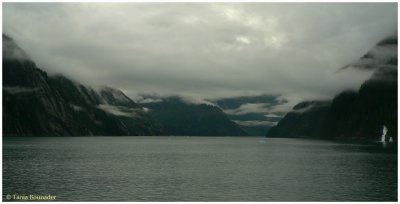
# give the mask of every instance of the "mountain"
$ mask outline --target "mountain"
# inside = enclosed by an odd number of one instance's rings
[[[388,130],[386,139],[392,138],[397,142],[397,76],[397,38],[387,38],[379,43],[370,51],[362,57],[356,62],[342,68],[341,71],[346,71],[346,69],[356,69],[362,71],[373,71],[371,78],[364,82],[361,86],[358,91],[345,91],[337,95],[332,101],[330,106],[316,110],[312,108],[297,114],[296,118],[292,112],[296,112],[296,107],[289,113],[274,127],[267,134],[268,137],[314,137],[330,139],[351,139],[376,141],[381,139],[383,126],[386,126]],[[297,128],[302,124],[312,124],[314,128]]]
[[[161,98],[156,98],[147,96],[141,103],[153,119],[164,127],[166,132],[170,135],[197,136],[245,136],[246,132],[235,123],[229,119],[227,115],[219,108],[213,105],[207,104],[199,104],[193,103],[176,96]]]
[[[255,136],[264,136],[266,132],[280,120],[284,116],[283,112],[279,110],[275,110],[275,107],[284,104],[288,102],[275,95],[259,95],[257,96],[246,96],[208,100],[209,101],[215,104],[219,107],[226,113],[228,117],[240,126],[248,135]]]
[[[325,124],[323,130],[322,136],[330,138],[363,138],[369,140],[379,140],[382,134],[383,125],[388,128],[387,136],[391,137],[397,140],[397,69],[387,67],[376,70],[373,77],[362,84],[358,92],[343,93],[334,98],[332,104],[331,108],[327,115]]]
[[[397,36],[391,37],[385,39],[380,42],[355,62],[349,64],[340,69],[342,70],[349,69],[355,69],[368,71],[369,70],[376,70],[381,68],[384,66],[391,66],[389,65],[397,66]]]
[[[3,135],[8,136],[72,136],[95,135],[157,135],[162,133],[159,126],[149,117],[142,107],[134,102],[121,91],[113,88],[106,87],[96,90],[73,81],[63,76],[50,76],[45,72],[38,68],[34,62],[30,60],[28,56],[11,38],[3,34]]]
[[[320,137],[323,125],[324,119],[329,111],[330,103],[329,101],[306,101],[298,104],[294,106],[293,110],[287,113],[284,118],[280,120],[278,124],[270,129],[268,133],[268,137],[286,137],[290,138],[305,137],[309,137],[316,138]]]

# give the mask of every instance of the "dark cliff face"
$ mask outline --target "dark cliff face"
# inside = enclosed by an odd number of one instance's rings
[[[59,76],[49,77],[44,71],[40,70],[14,42],[10,37],[3,35],[3,135],[8,136],[70,136],[93,135],[153,135],[161,133],[159,128],[149,116],[144,112],[143,108],[124,95],[121,91],[110,88],[103,88],[98,91],[74,82],[63,76]]]
[[[334,137],[339,138],[368,139],[366,140],[380,140],[381,133],[384,125],[388,128],[387,139],[390,137],[397,141],[397,69],[386,70],[378,69],[375,73],[372,78],[363,83],[358,92],[354,92],[350,95],[341,94],[333,100],[331,109],[330,110],[325,123],[323,136],[330,138]]]
[[[324,101],[305,101],[307,102],[302,102],[294,106],[293,110],[286,114],[286,116],[275,126],[270,129],[268,133],[268,137],[280,137],[291,138],[306,137],[319,138],[321,134],[322,130],[323,123],[330,106],[330,102]]]
[[[380,43],[357,62],[344,68],[353,68],[363,71],[368,70],[372,70],[373,74],[371,78],[363,83],[358,91],[345,91],[336,96],[333,100],[329,108],[325,109],[323,114],[317,114],[311,115],[308,111],[294,117],[292,113],[288,113],[278,124],[277,126],[271,129],[267,136],[294,137],[315,137],[332,139],[332,138],[365,140],[374,141],[380,140],[382,133],[383,126],[387,126],[388,130],[386,139],[392,138],[397,141],[397,65],[397,39],[389,38]],[[316,127],[305,130],[298,128],[299,124],[304,124],[309,122],[313,122]]]
[[[170,135],[199,136],[245,136],[246,134],[237,124],[230,120],[226,114],[219,108],[211,105],[203,104],[195,104],[185,101],[178,97],[170,97],[166,98],[162,98],[155,102],[141,104],[148,109],[148,112],[154,120],[163,125],[166,132]]]

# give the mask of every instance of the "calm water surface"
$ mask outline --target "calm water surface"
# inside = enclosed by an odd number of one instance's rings
[[[56,195],[58,201],[379,201],[397,201],[397,153],[389,153],[376,144],[353,144],[311,140],[293,139],[216,137],[78,137],[44,138],[3,138],[3,201],[8,194],[29,195]]]

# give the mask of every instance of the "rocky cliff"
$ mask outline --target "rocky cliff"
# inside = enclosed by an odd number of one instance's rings
[[[155,135],[161,133],[159,126],[147,115],[143,108],[134,102],[121,91],[109,87],[94,89],[75,82],[63,76],[50,76],[45,72],[38,68],[36,65],[18,45],[9,37],[3,34],[3,135],[8,136],[71,136],[94,135]]]

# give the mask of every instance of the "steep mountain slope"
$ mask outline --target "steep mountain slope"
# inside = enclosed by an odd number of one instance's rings
[[[321,113],[314,116],[310,116],[308,111],[301,114],[296,122],[286,123],[294,116],[289,112],[278,124],[277,126],[271,129],[267,136],[272,137],[308,137],[331,138],[371,140],[375,141],[380,139],[384,125],[388,128],[386,140],[391,137],[397,142],[397,77],[397,38],[388,38],[379,43],[369,52],[358,61],[342,68],[342,72],[346,69],[357,69],[361,71],[373,71],[372,77],[363,83],[358,91],[345,91],[335,97],[332,101],[330,107]],[[300,131],[295,127],[300,123],[307,123],[311,121],[317,126],[304,131]]]
[[[324,120],[326,116],[330,106],[330,102],[320,101],[305,101],[307,102],[302,102],[294,106],[293,110],[286,114],[286,116],[275,126],[270,129],[268,133],[268,137],[288,137],[292,138],[303,137],[309,137],[318,138],[321,134],[322,129]]]
[[[161,98],[153,99],[147,98],[141,105],[147,108],[148,112],[154,120],[163,125],[166,132],[170,135],[197,136],[245,136],[246,134],[236,123],[232,122],[224,112],[220,109],[218,107],[206,104],[196,104],[186,101],[179,97],[168,97],[166,98]]]
[[[364,138],[370,140],[379,140],[382,133],[383,126],[387,126],[388,130],[386,139],[393,138],[397,141],[397,69],[385,67],[377,70],[372,78],[363,83],[358,93],[342,94],[338,96],[333,100],[331,108],[327,115],[325,124],[324,124],[322,137],[333,138]]]
[[[92,135],[152,135],[161,133],[159,128],[144,111],[143,108],[138,105],[118,90],[110,88],[104,88],[96,90],[74,82],[63,76],[59,76],[49,77],[46,72],[42,71],[28,57],[21,48],[19,48],[11,38],[3,34],[3,135],[8,136],[69,136]]]

